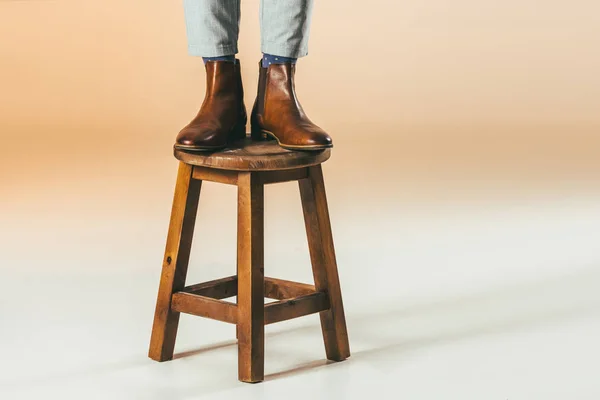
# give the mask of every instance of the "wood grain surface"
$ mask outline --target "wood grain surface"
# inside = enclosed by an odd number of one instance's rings
[[[240,171],[271,171],[291,169],[316,165],[326,161],[330,157],[331,149],[327,149],[319,151],[294,151],[283,149],[274,141],[254,141],[246,139],[235,143],[229,148],[214,152],[191,152],[174,149],[174,156],[181,161],[191,165],[220,169]]]

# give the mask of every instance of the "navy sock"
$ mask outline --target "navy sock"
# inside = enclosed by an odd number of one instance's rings
[[[235,62],[235,55],[225,55],[227,56],[208,57],[202,57],[205,64],[209,61],[228,61]]]
[[[262,67],[265,68],[272,64],[279,64],[290,63],[294,64],[297,62],[297,58],[294,58],[278,56],[269,54],[263,54],[262,63]]]

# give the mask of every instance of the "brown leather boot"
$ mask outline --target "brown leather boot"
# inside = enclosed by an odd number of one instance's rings
[[[311,121],[304,112],[296,96],[294,83],[295,65],[291,63],[283,64],[273,64],[266,68],[262,68],[262,60],[259,64],[260,73],[259,78],[258,92],[251,116],[251,126],[252,138],[256,140],[270,139],[276,139],[281,147],[292,150],[321,150],[333,146],[331,137]]]
[[[237,63],[226,61],[210,61],[205,64],[207,81],[205,98],[198,114],[191,122],[180,131],[176,139],[175,148],[190,151],[212,151],[224,148],[230,143],[246,136],[246,128],[247,116],[243,98],[243,91],[241,77],[240,64],[238,59]]]

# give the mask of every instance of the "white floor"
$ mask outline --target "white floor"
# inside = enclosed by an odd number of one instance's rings
[[[600,197],[559,196],[553,199],[481,204],[407,205],[394,208],[384,205],[373,214],[350,219],[332,215],[353,357],[343,363],[326,363],[317,315],[268,327],[266,341],[266,382],[252,385],[237,382],[237,353],[233,326],[191,316],[181,316],[175,361],[156,363],[146,357],[165,230],[165,218],[98,219],[89,233],[90,221],[51,219],[36,222],[43,229],[34,242],[25,241],[27,226],[2,239],[10,248],[0,284],[0,399],[344,399],[391,398],[395,399],[528,400],[600,399]],[[267,218],[267,275],[311,281],[300,213],[289,220]],[[233,217],[210,236],[199,226],[188,282],[193,283],[233,273]],[[72,241],[66,246],[56,239],[50,226],[70,231]]]

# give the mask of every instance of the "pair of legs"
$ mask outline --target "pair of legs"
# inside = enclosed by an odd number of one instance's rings
[[[251,116],[251,137],[256,140],[273,139],[281,146],[290,150],[319,151],[332,146],[331,137],[308,118],[297,98],[295,88],[296,59],[308,54],[308,40],[313,0],[261,0],[260,11],[262,59],[259,63],[259,78],[257,94]],[[176,139],[175,148],[188,151],[213,151],[225,148],[233,142],[246,137],[247,115],[243,97],[243,87],[241,79],[241,64],[235,57],[238,47],[240,12],[240,0],[184,0],[189,55],[204,57],[207,79],[207,86],[205,98],[200,110],[194,119],[180,131]]]
[[[239,25],[241,12],[241,0],[184,0],[184,6],[188,43],[188,50],[190,55],[204,57],[217,57],[238,54]],[[299,58],[307,55],[313,0],[261,0],[260,5],[261,51],[266,54],[292,58]]]

